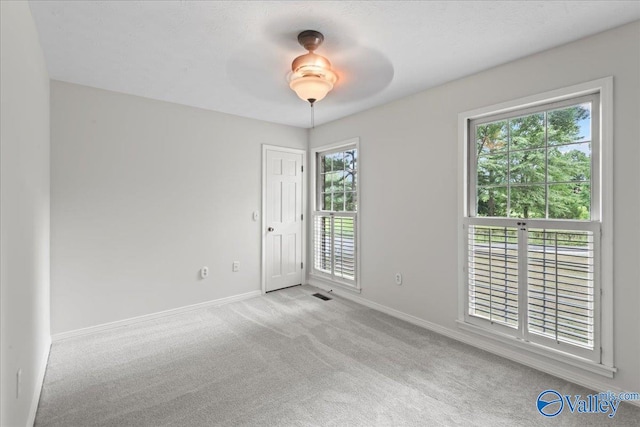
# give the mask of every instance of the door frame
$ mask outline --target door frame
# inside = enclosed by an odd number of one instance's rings
[[[303,212],[301,244],[302,248],[301,258],[303,263],[303,268],[301,269],[302,279],[302,284],[305,284],[307,280],[307,270],[308,264],[307,255],[307,225],[306,221],[308,220],[307,201],[308,192],[306,174],[308,173],[307,160],[307,150],[264,144],[262,144],[262,181],[261,185],[262,189],[261,212],[261,228],[260,232],[261,240],[261,290],[262,294],[266,294],[266,202],[267,188],[266,187],[267,177],[266,153],[269,150],[302,155],[302,164],[303,170],[301,178],[302,194],[302,207],[301,212]]]

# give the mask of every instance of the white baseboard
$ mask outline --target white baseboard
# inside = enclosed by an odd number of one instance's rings
[[[467,335],[456,330],[453,330],[366,299],[351,292],[347,292],[310,278],[308,284],[375,310],[453,339],[538,370],[598,392],[611,391],[615,393],[626,392],[639,392],[635,390],[622,390],[605,383],[563,368],[556,364],[523,355],[504,346],[480,338]],[[640,401],[626,401],[632,405],[640,407]]]
[[[44,352],[42,354],[38,370],[33,394],[26,426],[31,427],[34,425],[42,389],[49,357],[52,342],[50,337],[48,338],[46,343]]]
[[[241,294],[177,308],[126,319],[102,324],[85,328],[54,334],[52,337],[53,342],[80,336],[94,334],[103,331],[121,327],[125,327],[134,324],[183,313],[190,311],[207,307],[214,307],[255,297],[262,295],[261,290],[257,290]]]

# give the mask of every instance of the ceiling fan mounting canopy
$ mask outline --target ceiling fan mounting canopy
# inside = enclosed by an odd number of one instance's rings
[[[313,30],[306,30],[299,33],[298,37],[298,41],[301,46],[308,50],[312,52],[323,43],[324,39],[323,34],[317,31]]]

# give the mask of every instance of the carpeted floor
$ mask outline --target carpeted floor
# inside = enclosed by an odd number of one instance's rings
[[[82,337],[67,339],[53,344],[35,426],[321,426],[524,426],[553,425],[598,426],[603,425],[640,426],[640,408],[623,403],[612,420],[602,414],[573,414],[565,410],[554,419],[546,419],[536,411],[536,398],[541,391],[552,388],[563,394],[591,394],[586,389],[428,331],[338,297],[326,302],[310,295],[318,290],[308,286],[286,289],[249,300],[191,312]]]

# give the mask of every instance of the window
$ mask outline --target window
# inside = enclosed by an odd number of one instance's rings
[[[495,119],[474,120],[471,124],[471,137],[475,144],[474,150],[469,152],[476,157],[471,159],[475,172],[472,176],[475,180],[476,195],[474,212],[478,216],[530,218],[545,218],[575,220],[589,220],[591,208],[592,138],[592,116],[598,117],[598,99],[597,94],[547,106],[545,110],[514,117]]]
[[[352,288],[358,288],[357,275],[357,231],[358,209],[358,151],[357,142],[316,151],[316,189],[315,208],[313,214],[313,274]]]
[[[610,273],[603,274],[602,243],[603,214],[602,191],[603,187],[601,125],[601,90],[593,89],[535,102],[522,107],[496,108],[497,112],[463,113],[466,182],[463,201],[461,261],[463,265],[461,322],[475,332],[480,330],[515,339],[520,347],[527,346],[541,352],[567,355],[600,365],[612,366],[612,357],[602,357],[603,312],[607,320],[612,314],[603,309],[601,294],[604,279],[610,280]],[[612,340],[607,336],[604,344],[610,354]]]

